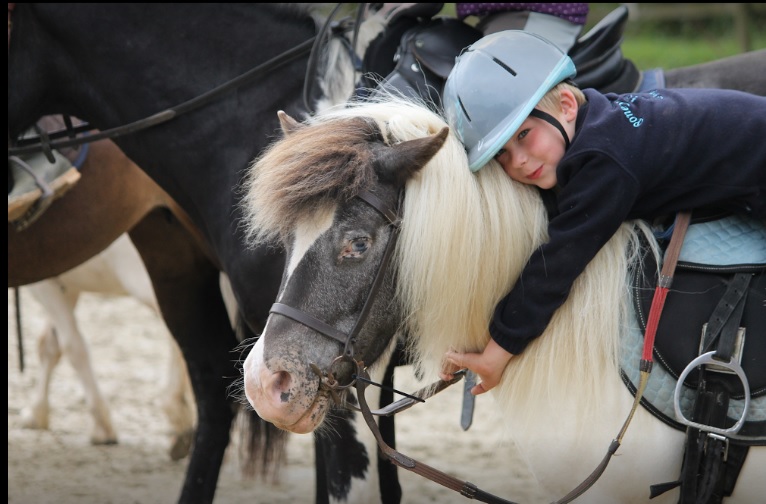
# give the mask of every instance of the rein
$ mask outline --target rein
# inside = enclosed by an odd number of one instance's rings
[[[283,66],[305,55],[310,53],[310,63],[307,67],[306,83],[314,79],[308,73],[316,69],[316,54],[320,40],[324,39],[330,19],[319,34],[263,63],[215,88],[178,105],[133,122],[83,137],[75,138],[75,134],[94,130],[87,123],[76,127],[69,128],[49,134],[47,139],[40,136],[18,140],[18,147],[9,147],[8,156],[15,156],[81,145],[107,138],[111,139],[146,129],[163,123],[208,104],[221,96],[256,80],[267,73]],[[352,28],[342,20],[333,29],[333,33],[345,33]],[[10,45],[11,29],[11,15],[14,4],[9,3],[8,18],[8,36]],[[70,137],[65,140],[58,140],[64,137]],[[337,6],[332,15],[338,10]]]
[[[64,140],[52,140],[46,145],[41,137],[31,138],[26,142],[20,141],[21,146],[9,148],[8,155],[20,155],[43,151],[47,149],[56,149],[75,146],[107,138],[114,138],[146,129],[166,122],[176,117],[206,105],[223,95],[251,82],[262,76],[266,72],[271,71],[297,59],[310,51],[316,37],[312,38],[233,79],[213,89],[174,107],[169,108],[137,121],[121,126],[102,131],[88,136]],[[72,134],[68,131],[64,130],[48,135],[52,139]],[[93,130],[87,124],[74,129],[74,133]],[[32,145],[22,146],[30,142]]]

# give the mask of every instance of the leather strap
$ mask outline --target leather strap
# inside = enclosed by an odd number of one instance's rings
[[[343,344],[347,342],[347,335],[313,316],[303,311],[281,303],[274,303],[270,309],[270,313],[276,313],[285,316],[317,331],[324,335],[336,340]]]
[[[646,328],[641,368],[647,367],[650,373],[653,348],[660,316],[669,290],[672,284],[673,277],[685,234],[690,223],[691,212],[678,212],[674,225],[674,230],[665,257],[658,283],[651,306]]]
[[[711,316],[704,336],[703,349],[702,353],[710,351],[716,340],[720,337],[715,356],[726,361],[730,360],[734,351],[736,335],[746,303],[748,286],[752,278],[752,273],[738,273],[732,278],[726,291]]]

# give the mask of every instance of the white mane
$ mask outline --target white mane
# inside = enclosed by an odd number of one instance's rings
[[[464,148],[452,133],[445,144],[427,166],[407,184],[402,231],[397,251],[399,270],[398,296],[408,315],[406,323],[415,357],[425,372],[424,380],[433,381],[447,349],[481,351],[489,339],[487,328],[496,303],[511,289],[532,251],[547,239],[547,216],[536,189],[512,181],[494,160],[475,175],[469,171]],[[530,344],[526,351],[512,360],[495,392],[506,418],[519,418],[519,412],[527,412],[524,424],[544,414],[561,415],[565,410],[571,418],[585,419],[605,380],[615,381],[618,371],[618,342],[628,291],[626,283],[629,260],[625,250],[636,250],[637,227],[626,223],[586,269],[574,286],[568,301],[559,309],[545,333]],[[374,118],[388,135],[400,141],[436,133],[446,124],[442,118],[422,106],[391,97],[372,103],[364,103],[329,111],[313,121],[322,121],[340,117],[362,116]]]

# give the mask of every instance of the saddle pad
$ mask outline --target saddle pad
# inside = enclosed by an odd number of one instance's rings
[[[679,257],[679,263],[681,267],[694,265],[719,266],[721,271],[736,267],[739,272],[750,266],[762,270],[766,269],[766,222],[740,215],[733,215],[728,217],[708,222],[691,225],[688,229],[683,242]]]

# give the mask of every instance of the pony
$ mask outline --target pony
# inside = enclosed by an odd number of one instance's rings
[[[248,236],[256,243],[280,242],[289,252],[282,286],[264,330],[245,361],[244,394],[261,417],[289,431],[308,432],[321,427],[329,407],[367,372],[373,377],[397,338],[403,337],[417,369],[425,380],[435,379],[448,349],[476,351],[485,347],[489,337],[487,329],[495,304],[508,292],[534,249],[546,240],[547,213],[536,189],[514,182],[495,161],[476,174],[469,172],[465,150],[436,111],[394,95],[321,114],[301,123],[281,113],[285,136],[253,163],[247,187]],[[630,410],[634,399],[620,378],[620,358],[625,348],[621,335],[633,324],[628,279],[639,267],[640,240],[648,241],[656,258],[661,253],[646,222],[625,223],[578,279],[567,302],[557,312],[546,331],[507,370],[492,395],[506,429],[543,487],[555,498],[576,487],[595,468]],[[685,436],[641,407],[634,414],[618,454],[585,496],[587,502],[647,502],[649,485],[675,479],[681,468]],[[765,446],[751,446],[729,502],[754,502],[766,489],[761,473],[766,459]],[[391,460],[414,470],[418,464],[404,456]],[[659,502],[677,502],[677,490],[655,498]],[[503,464],[503,453],[497,453],[497,464]]]
[[[97,254],[127,230],[146,266],[166,325],[182,351],[196,399],[198,423],[179,502],[211,502],[239,400],[228,393],[240,374],[237,331],[231,325],[219,285],[220,272],[229,277],[238,309],[237,329],[251,336],[260,331],[280,282],[284,259],[281,249],[248,247],[238,226],[241,178],[249,162],[268,143],[278,125],[274,113],[280,107],[298,115],[327,103],[338,103],[351,95],[355,79],[349,45],[336,36],[315,38],[327,19],[314,7],[293,5],[198,4],[181,9],[168,5],[9,4],[9,139],[15,139],[41,117],[50,114],[71,114],[103,132],[133,122],[130,134],[117,135],[116,146],[103,140],[91,143],[90,163],[83,167],[81,181],[56,202],[25,232],[8,226],[8,287],[25,285],[59,275]],[[374,439],[368,435],[366,456],[355,443],[352,460],[340,455],[336,440],[354,428],[350,426],[317,439],[317,501],[354,499],[355,487],[378,488]],[[285,433],[257,420],[244,430],[246,451],[263,448],[253,460],[262,467],[277,467]],[[314,94],[304,103],[307,62],[319,73]],[[142,127],[140,119],[183,103],[188,106],[153,118],[151,127]],[[381,487],[382,494],[399,491],[396,482]],[[249,81],[223,85],[249,72]],[[315,44],[320,50],[310,58],[309,51]],[[359,53],[368,39],[360,35]]]
[[[86,341],[78,326],[74,310],[82,293],[94,293],[115,296],[131,296],[160,316],[150,280],[139,254],[125,233],[98,255],[64,274],[32,284],[24,287],[45,310],[47,317],[43,328],[37,337],[36,346],[40,367],[35,395],[21,413],[23,427],[33,429],[48,429],[50,415],[49,386],[53,373],[62,356],[66,356],[79,378],[85,393],[85,400],[94,422],[89,439],[93,445],[115,444],[119,441],[112,422],[109,406],[102,393],[92,366]],[[166,372],[166,382],[159,396],[160,405],[167,418],[173,432],[169,454],[172,460],[178,460],[188,455],[194,430],[193,396],[183,356],[174,340],[168,339],[169,357]]]
[[[9,286],[22,285],[58,275],[91,257],[128,229],[147,267],[167,326],[178,342],[188,366],[198,408],[198,428],[180,498],[182,502],[207,502],[213,499],[220,464],[238,403],[227,394],[240,372],[231,351],[239,342],[229,323],[217,281],[221,271],[230,277],[245,331],[258,335],[268,316],[268,309],[279,288],[284,261],[282,249],[270,247],[247,247],[241,227],[240,185],[248,164],[275,135],[278,125],[274,112],[281,108],[297,117],[322,103],[304,104],[306,67],[318,61],[332,80],[318,82],[325,104],[345,100],[355,79],[350,54],[339,49],[345,45],[334,38],[327,45],[329,57],[309,58],[307,52],[317,31],[317,19],[299,6],[198,5],[179,8],[167,5],[121,6],[29,4],[9,4],[9,139],[14,139],[44,114],[64,113],[78,116],[102,131],[117,127],[121,134],[114,139],[141,173],[91,169],[65,197],[53,203],[62,212],[58,218],[46,214],[34,224],[35,236],[9,228]],[[373,447],[351,462],[334,451],[336,438],[317,438],[320,453],[326,449],[330,460],[348,464],[338,472],[317,465],[317,481],[328,485],[335,498],[345,499],[362,478],[375,477]],[[272,444],[280,434],[268,429],[255,437]],[[135,184],[150,181],[162,190],[146,193]],[[248,71],[249,81],[237,87],[230,82]],[[398,485],[381,485],[381,493],[398,492]],[[77,223],[72,228],[60,226],[63,215]],[[343,474],[343,483],[328,482],[332,474]],[[356,49],[361,54],[365,41],[360,35]],[[292,48],[292,59],[279,58]],[[149,82],[135,83],[138,75]],[[63,208],[77,209],[76,213],[63,212]]]

